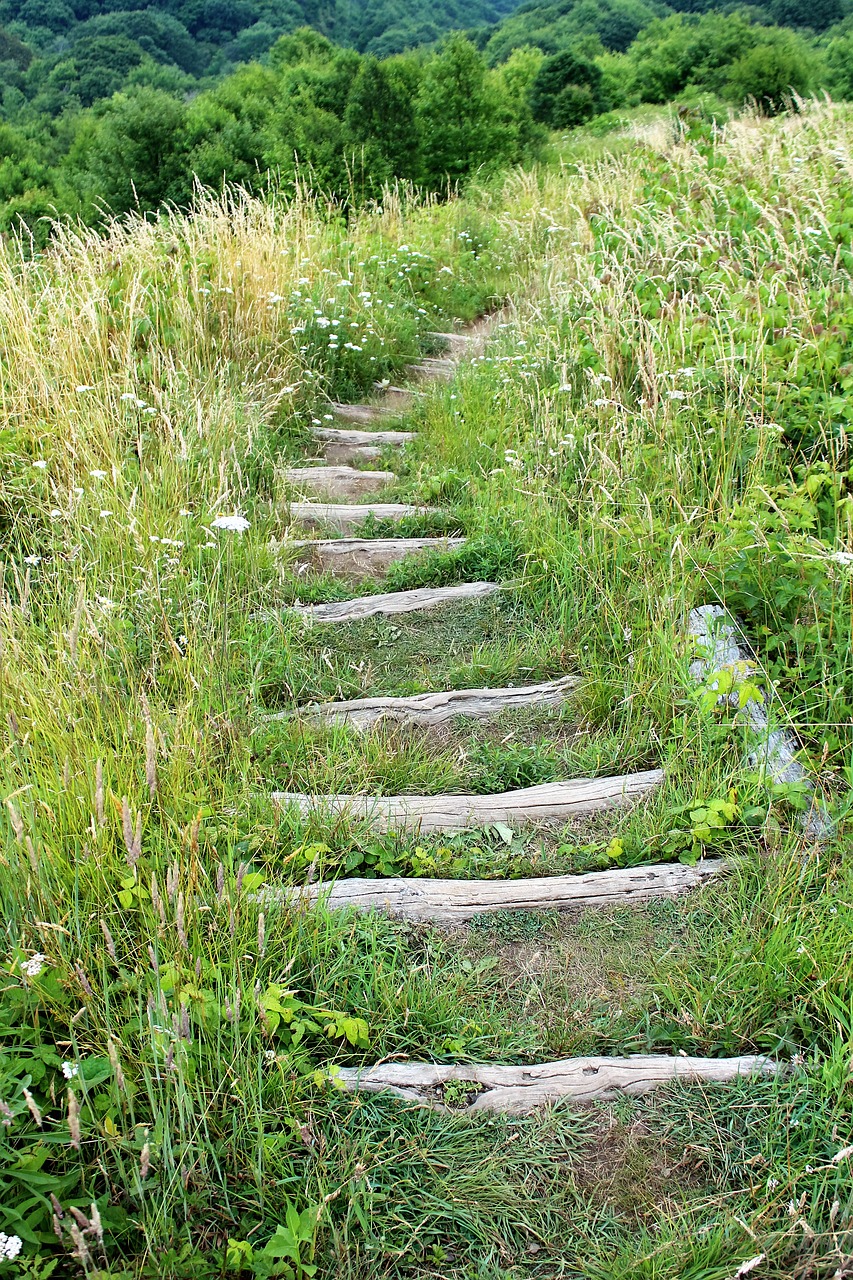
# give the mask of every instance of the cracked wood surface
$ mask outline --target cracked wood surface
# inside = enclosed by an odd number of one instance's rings
[[[344,723],[360,729],[382,722],[390,722],[430,726],[445,724],[457,717],[484,719],[495,717],[507,710],[535,707],[559,707],[578,682],[576,677],[566,676],[557,680],[511,688],[485,688],[445,691],[398,697],[372,697],[338,702],[311,704],[298,710],[298,714],[334,723]]]
[[[563,1099],[582,1104],[597,1099],[614,1099],[621,1095],[640,1096],[666,1084],[702,1082],[728,1083],[743,1075],[772,1075],[778,1068],[768,1058],[757,1055],[713,1059],[678,1055],[633,1055],[625,1057],[583,1057],[525,1066],[490,1064],[455,1065],[406,1062],[387,1063],[365,1068],[339,1068],[332,1073],[339,1085],[349,1091],[388,1092],[409,1102],[442,1110],[520,1114]],[[467,1107],[446,1107],[443,1098],[444,1087],[451,1082],[471,1086]]]
[[[327,910],[349,909],[384,912],[410,921],[447,926],[462,923],[480,915],[499,910],[572,910],[645,901],[661,897],[672,898],[695,888],[721,873],[724,867],[722,859],[710,859],[691,867],[677,863],[611,869],[578,875],[554,876],[509,880],[447,880],[419,878],[350,878],[307,885],[265,890],[263,899],[293,904],[322,902]]]
[[[648,770],[628,775],[595,779],[578,779],[489,795],[382,796],[346,795],[310,795],[292,792],[276,792],[271,796],[277,804],[295,804],[304,816],[328,814],[365,822],[373,828],[382,831],[417,829],[424,833],[436,831],[452,832],[478,828],[499,823],[514,827],[540,823],[561,825],[575,817],[630,804],[653,790],[664,778],[663,770]]]
[[[368,497],[380,491],[396,480],[395,472],[385,470],[363,470],[344,465],[325,465],[321,466],[289,467],[284,472],[285,479],[291,487],[301,493],[309,493],[328,500],[347,500]]]
[[[499,584],[484,582],[473,582],[438,588],[418,588],[401,592],[383,593],[350,600],[324,604],[291,606],[290,611],[317,622],[340,623],[355,621],[378,615],[392,616],[415,611],[427,610],[455,602],[481,599],[499,592],[501,588]]]

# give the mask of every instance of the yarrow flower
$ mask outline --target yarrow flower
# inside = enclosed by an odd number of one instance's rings
[[[0,1258],[11,1260],[15,1259],[20,1253],[22,1248],[22,1239],[16,1235],[8,1235],[0,1231]]]
[[[76,392],[80,393],[84,393],[95,390],[95,388],[93,385],[85,384],[81,384],[76,386]]]
[[[21,971],[27,976],[33,978],[39,976],[43,968],[46,961],[46,955],[39,953],[35,953],[32,957],[21,963]]]
[[[46,469],[48,465],[47,461],[42,459],[38,459],[33,462],[32,465],[34,468],[41,469]]]
[[[94,469],[89,471],[90,477],[98,479],[106,478],[108,473],[106,471],[98,469]]]
[[[79,1065],[67,1061],[63,1061],[61,1065],[62,1072],[65,1079],[69,1081],[76,1077],[79,1072]]]
[[[216,517],[211,523],[213,528],[242,533],[250,527],[249,521],[244,517],[237,514]]]

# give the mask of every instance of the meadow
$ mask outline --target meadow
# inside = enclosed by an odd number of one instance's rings
[[[38,255],[5,243],[0,256],[0,711],[4,813],[0,871],[5,939],[0,998],[0,1273],[25,1277],[286,1276],[701,1280],[846,1276],[853,1256],[850,786],[853,701],[853,469],[848,442],[853,376],[853,111],[807,101],[773,120],[651,113],[567,136],[550,164],[506,174],[444,203],[397,189],[357,214],[314,200],[199,195],[193,211],[114,220],[103,233],[64,225]],[[440,507],[441,518],[411,517],[404,533],[463,532],[464,546],[398,564],[363,593],[486,579],[504,588],[480,603],[342,627],[308,624],[288,606],[352,597],[353,587],[297,563],[285,467],[312,454],[311,426],[329,422],[331,401],[360,401],[438,348],[433,333],[493,315],[486,350],[422,394],[400,419],[418,438],[382,463],[396,471],[391,498]],[[583,1053],[768,1054],[785,1069],[730,1085],[678,1085],[643,1098],[482,1119],[339,1090],[333,1068],[390,1058],[527,1063]],[[682,899],[569,915],[503,912],[450,931],[277,902],[275,889],[348,874],[506,878],[703,858],[724,854],[729,874]],[[378,836],[351,820],[297,819],[271,792],[476,793],[660,767],[666,780],[646,803],[555,831],[487,829],[450,837]],[[796,731],[836,830],[818,846],[802,836],[803,787],[772,785],[746,763],[744,727],[690,681],[686,613],[721,601],[743,624],[779,722]],[[387,725],[367,734],[290,715],[312,701],[515,683],[570,673],[579,681],[565,708],[432,735]]]

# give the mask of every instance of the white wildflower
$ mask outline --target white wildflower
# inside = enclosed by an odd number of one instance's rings
[[[106,519],[110,518],[114,513],[110,510],[106,509],[102,509],[99,514],[101,519]]]
[[[832,562],[845,567],[850,567],[853,563],[853,553],[841,551],[837,551],[829,554],[828,559]]]
[[[683,401],[687,398],[686,393],[682,390],[672,390],[667,393],[670,400]]]
[[[106,471],[98,469],[94,469],[89,471],[90,477],[97,479],[101,479],[106,478],[108,474]]]
[[[244,517],[235,513],[236,514],[216,517],[211,523],[213,528],[241,533],[249,528],[249,521]]]
[[[84,393],[89,392],[95,390],[94,385],[85,384],[81,384],[76,386],[76,392],[80,393]]]
[[[22,1247],[22,1239],[16,1235],[8,1235],[0,1231],[0,1259],[13,1260],[20,1254]]]
[[[315,323],[321,328],[327,328],[331,323],[329,319],[322,315],[316,317]]]
[[[189,517],[193,514],[191,511],[185,508],[181,508],[179,511],[179,516],[184,517]]]
[[[121,395],[120,399],[124,402],[135,401],[137,397],[136,397],[135,393],[130,392],[126,392]]]
[[[779,1185],[778,1179],[771,1177],[767,1179],[767,1190],[772,1191],[776,1189]]]
[[[46,469],[48,465],[47,461],[42,459],[38,459],[33,462],[32,465],[34,468],[41,469]]]
[[[76,1077],[79,1072],[79,1065],[67,1061],[63,1061],[61,1067],[64,1078],[69,1081]]]
[[[28,556],[24,557],[24,563],[28,565],[33,566],[38,565],[41,561],[41,556],[33,554]]]
[[[21,971],[28,977],[33,978],[39,976],[43,969],[46,961],[46,956],[41,953],[36,953],[27,960],[21,963]]]

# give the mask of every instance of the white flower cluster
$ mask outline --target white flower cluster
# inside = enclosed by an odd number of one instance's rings
[[[21,971],[27,976],[33,978],[39,976],[44,966],[46,960],[46,956],[40,953],[35,953],[32,957],[21,963]]]
[[[22,1241],[20,1237],[16,1235],[8,1235],[0,1231],[0,1258],[10,1260],[16,1259],[21,1250],[22,1246]]]
[[[237,514],[216,517],[211,523],[213,528],[241,533],[249,528],[249,521],[244,517]]]
[[[61,1067],[64,1078],[69,1081],[76,1077],[79,1072],[79,1065],[67,1061],[63,1061]]]

